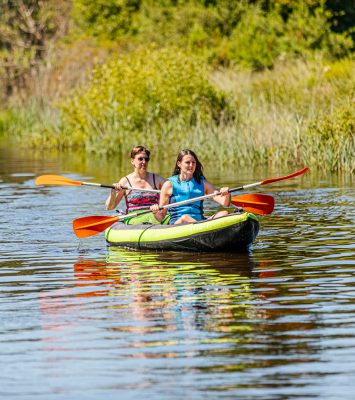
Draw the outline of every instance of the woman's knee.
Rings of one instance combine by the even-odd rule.
[[[195,219],[194,219],[187,214],[183,215],[174,223],[177,224],[184,223],[195,222]]]
[[[225,210],[217,212],[215,215],[213,215],[212,219],[223,217],[228,215],[228,211]]]

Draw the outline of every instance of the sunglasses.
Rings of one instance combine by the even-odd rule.
[[[150,158],[148,157],[138,157],[137,160],[141,162],[141,161],[145,160],[146,162],[150,161]]]

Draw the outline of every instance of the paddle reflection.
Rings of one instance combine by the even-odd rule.
[[[75,286],[77,287],[89,289],[76,294],[76,296],[100,296],[109,294],[110,290],[113,290],[117,284],[119,284],[121,280],[120,275],[120,271],[116,264],[112,264],[89,259],[89,260],[81,259],[76,263],[74,265]],[[97,287],[100,288],[93,289]]]

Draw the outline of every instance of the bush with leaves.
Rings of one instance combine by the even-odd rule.
[[[140,7],[142,0],[73,0],[73,18],[78,27],[94,36],[103,36],[112,39],[114,39],[121,35],[126,34],[133,31],[133,18],[134,14]]]
[[[335,33],[336,13],[329,10],[327,1],[323,0],[245,0],[241,1],[219,0],[188,0],[184,1],[166,0],[74,0],[74,10],[75,20],[84,32],[113,40],[127,40],[131,45],[153,43],[162,47],[172,44],[202,56],[213,65],[225,65],[236,64],[246,66],[256,70],[273,67],[277,59],[312,58],[314,53],[320,53],[327,58],[342,58],[355,48],[351,36],[351,28],[340,33]],[[343,9],[338,4],[339,14]],[[346,12],[351,9],[347,5]]]
[[[215,89],[206,78],[208,72],[204,64],[185,52],[172,47],[161,49],[149,48],[140,48],[132,53],[111,59],[111,61],[95,68],[88,85],[67,98],[60,106],[65,126],[72,132],[72,139],[75,144],[83,140],[89,148],[92,143],[102,143],[109,149],[120,143],[122,138],[128,135],[140,135],[148,130],[153,129],[159,132],[159,127],[178,119],[181,126],[186,135],[189,127],[197,123],[211,124],[218,124],[230,117],[227,99],[224,93]]]
[[[307,7],[299,2],[290,12],[285,21],[277,8],[266,13],[257,6],[251,6],[243,14],[241,20],[232,33],[226,45],[227,51],[225,58],[230,58],[232,63],[245,66],[255,70],[273,67],[277,60],[293,59],[297,58],[312,59],[315,55],[320,54],[327,59],[335,59],[344,57],[350,54],[354,44],[350,37],[342,34],[333,33],[329,20],[332,15],[321,6],[314,9]]]

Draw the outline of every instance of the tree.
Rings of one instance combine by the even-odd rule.
[[[0,85],[4,87],[6,96],[11,96],[16,90],[19,91],[25,87],[27,79],[35,74],[37,68],[47,49],[49,41],[54,39],[66,32],[68,25],[68,19],[66,18],[70,9],[70,0],[59,1],[53,0],[0,0]]]

